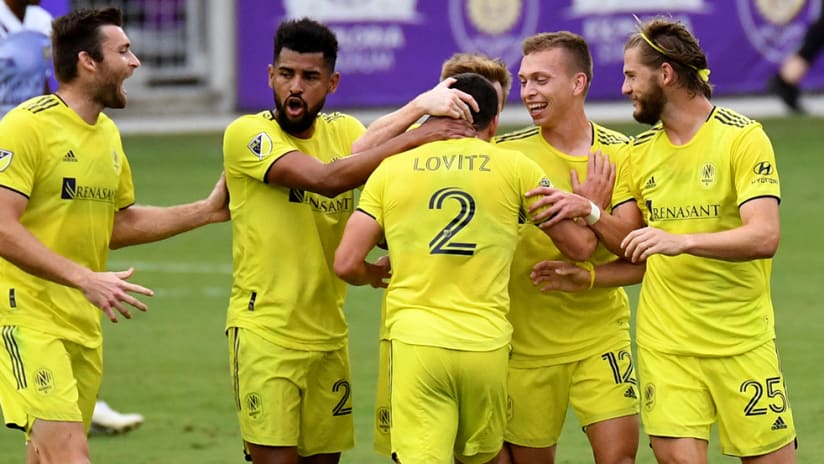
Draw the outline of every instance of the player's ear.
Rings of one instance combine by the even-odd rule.
[[[330,77],[329,85],[327,93],[330,94],[335,92],[339,84],[340,78],[340,73],[336,71],[335,70]]]
[[[82,68],[88,71],[93,71],[97,67],[97,63],[91,55],[86,51],[79,51],[77,57],[77,62],[78,68]]]

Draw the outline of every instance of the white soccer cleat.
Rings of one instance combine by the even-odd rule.
[[[143,423],[144,419],[141,414],[133,413],[121,413],[112,409],[105,401],[99,400],[95,403],[90,433],[97,434],[114,434],[125,433],[138,427]]]

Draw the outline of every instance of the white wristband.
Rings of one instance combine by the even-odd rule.
[[[596,223],[600,220],[601,210],[594,202],[590,201],[591,206],[591,210],[588,216],[584,217],[584,221],[589,225],[592,225]]]

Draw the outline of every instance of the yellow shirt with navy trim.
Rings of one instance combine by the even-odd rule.
[[[747,201],[764,197],[780,199],[780,185],[773,148],[760,123],[727,109],[716,107],[691,141],[683,145],[672,145],[660,124],[635,138],[630,148],[629,184],[647,224],[673,234],[715,233],[742,226],[739,209]],[[734,262],[683,254],[672,257],[656,254],[648,259],[638,304],[637,341],[639,346],[668,353],[692,356],[730,356],[745,352],[774,338],[774,314],[770,291],[771,258]]]
[[[233,280],[226,326],[252,329],[271,342],[293,349],[312,350],[335,350],[344,346],[347,336],[347,327],[343,312],[346,284],[336,276],[333,269],[334,255],[346,222],[354,208],[353,192],[349,191],[332,198],[307,191],[266,183],[266,173],[280,157],[296,150],[315,157],[324,163],[350,155],[352,143],[366,130],[354,117],[339,113],[320,114],[316,120],[314,134],[308,139],[295,138],[282,130],[270,110],[254,115],[242,116],[229,125],[224,134],[224,165],[229,193],[233,235]]]
[[[630,341],[629,328],[630,310],[628,298],[623,288],[598,288],[583,292],[542,292],[531,283],[530,272],[536,263],[543,260],[568,260],[547,235],[534,227],[522,226],[518,245],[513,262],[509,286],[511,305],[509,319],[513,326],[511,365],[518,367],[531,367],[572,362],[600,354],[611,349],[618,343]],[[518,150],[537,163],[553,181],[555,187],[567,191],[572,191],[570,171],[576,169],[580,181],[584,181],[587,175],[588,156],[574,156],[560,151],[548,143],[542,134],[540,127],[532,127],[496,137],[496,143],[501,147]],[[618,166],[624,163],[629,139],[620,133],[592,123],[592,151],[599,150]],[[615,260],[615,256],[599,243],[590,261],[594,266]]]
[[[541,168],[520,153],[498,147],[482,140],[473,138],[434,142],[386,159],[368,179],[357,209],[373,217],[383,229],[388,246],[393,272],[386,295],[386,324],[390,339],[410,344],[432,346],[465,351],[490,351],[508,345],[512,328],[505,317],[509,307],[507,285],[512,257],[518,238],[519,219],[524,220],[527,208],[526,192],[540,185],[550,185]]]
[[[20,220],[23,226],[52,251],[94,271],[105,271],[115,212],[134,203],[134,189],[130,169],[117,127],[105,114],[100,114],[95,124],[87,124],[55,94],[30,99],[9,112],[0,122],[0,187],[12,190],[29,199]],[[0,325],[14,325],[34,329],[91,348],[99,347],[102,341],[100,323],[101,311],[86,299],[80,290],[52,282],[27,273],[8,261],[0,259]]]

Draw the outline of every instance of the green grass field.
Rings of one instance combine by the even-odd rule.
[[[116,409],[141,412],[147,419],[142,428],[123,436],[91,438],[90,443],[94,463],[173,464],[243,463],[230,386],[226,343],[223,330],[231,278],[230,225],[220,223],[163,242],[112,252],[109,269],[118,270],[133,266],[138,270],[132,280],[155,289],[156,296],[148,300],[151,311],[115,325],[104,321],[105,341],[105,373],[101,395]],[[799,436],[799,463],[819,463],[824,452],[824,435],[819,428],[824,419],[824,397],[820,394],[824,376],[819,364],[824,350],[824,318],[817,288],[824,280],[824,252],[814,238],[824,221],[819,215],[822,192],[819,187],[824,170],[822,119],[808,118],[766,120],[764,124],[775,145],[782,181],[782,241],[773,270],[773,297],[776,309],[778,341]],[[221,135],[196,135],[127,137],[124,142],[134,171],[138,203],[164,205],[194,200],[208,194],[221,169]],[[379,307],[379,292],[370,288],[352,288],[346,307],[350,324],[357,447],[344,455],[343,463],[362,464],[390,462],[374,454],[371,448]],[[592,463],[588,444],[574,417],[570,415],[558,448],[558,463]],[[0,464],[25,462],[23,435],[10,430],[0,433]],[[642,435],[638,463],[654,463],[647,441]],[[716,439],[712,440],[710,463],[730,463],[738,461],[720,456]],[[635,134],[640,126],[614,127]],[[309,267],[296,272],[314,272]]]

